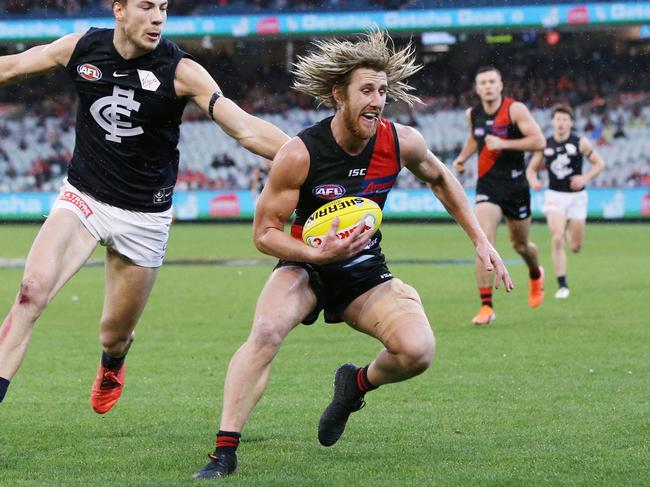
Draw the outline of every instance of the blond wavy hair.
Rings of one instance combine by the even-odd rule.
[[[415,49],[411,43],[400,50],[396,50],[393,39],[383,30],[373,30],[362,35],[355,41],[336,39],[319,40],[314,42],[315,50],[304,56],[298,56],[298,60],[293,66],[292,73],[295,77],[293,88],[317,99],[319,103],[331,107],[337,106],[332,91],[335,84],[346,88],[349,83],[352,72],[360,67],[386,72],[388,82],[387,95],[396,100],[403,101],[410,105],[422,102],[417,96],[409,93],[415,89],[403,81],[421,69],[422,65],[415,64]]]

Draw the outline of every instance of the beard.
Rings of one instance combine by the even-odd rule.
[[[350,110],[344,109],[343,114],[343,121],[346,128],[356,137],[360,139],[370,139],[375,135],[376,131],[376,126],[377,122],[373,125],[371,129],[367,129],[361,126],[358,121],[358,117],[353,117]]]

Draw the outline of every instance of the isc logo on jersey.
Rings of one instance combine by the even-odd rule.
[[[89,81],[97,81],[102,78],[102,73],[100,69],[95,66],[91,64],[86,63],[78,66],[77,69],[78,74],[83,78]]]
[[[303,241],[313,247],[321,246],[323,238],[329,231],[335,217],[339,217],[339,224],[336,235],[340,239],[346,239],[359,223],[364,222],[364,227],[362,233],[369,231],[373,234],[377,231],[381,223],[382,217],[381,209],[374,201],[360,197],[346,197],[327,203],[312,213],[304,225],[302,235]]]
[[[346,190],[343,186],[336,184],[323,184],[313,188],[312,193],[315,196],[322,199],[331,200],[338,198],[345,194]]]

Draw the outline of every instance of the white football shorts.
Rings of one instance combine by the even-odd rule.
[[[549,189],[545,191],[545,198],[542,210],[544,214],[551,212],[558,212],[564,215],[567,219],[580,220],[585,220],[587,216],[588,196],[586,190],[575,192],[562,192]]]
[[[58,196],[52,206],[52,210],[59,208],[65,208],[75,213],[93,237],[99,241],[102,245],[113,250],[127,258],[138,266],[155,268],[161,266],[166,249],[172,217],[172,208],[162,212],[141,212],[122,209],[101,202],[86,193],[80,191],[70,184],[66,178]]]

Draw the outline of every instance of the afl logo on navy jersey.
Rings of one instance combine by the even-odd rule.
[[[324,184],[314,187],[312,190],[312,194],[317,197],[322,199],[331,200],[338,198],[345,194],[346,190],[343,186],[336,184]]]
[[[80,76],[85,79],[89,81],[99,81],[102,77],[102,73],[100,69],[95,66],[91,64],[85,63],[77,67],[77,71]]]

